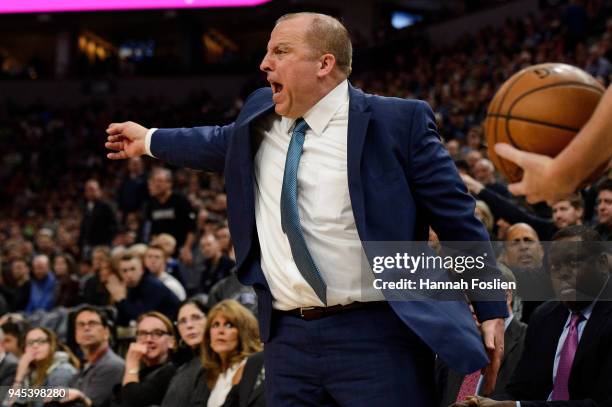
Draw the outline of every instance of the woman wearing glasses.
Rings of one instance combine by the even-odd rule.
[[[191,397],[191,391],[196,385],[196,381],[202,367],[199,355],[200,353],[200,347],[203,340],[206,321],[206,308],[199,300],[193,299],[187,299],[180,305],[176,325],[182,342],[186,345],[188,354],[187,361],[179,367],[176,374],[172,379],[162,403],[162,407],[187,406]]]
[[[119,399],[119,405],[126,407],[142,407],[161,404],[171,379],[176,371],[176,367],[171,363],[169,355],[175,344],[175,335],[173,326],[169,319],[161,313],[153,311],[142,314],[137,321],[136,342],[130,344],[125,361],[125,369]]]
[[[42,387],[51,388],[68,387],[69,382],[77,372],[78,360],[72,355],[68,349],[59,344],[54,333],[45,328],[37,327],[29,330],[25,337],[25,349],[19,361],[12,388],[13,392],[8,392],[15,394],[17,389],[32,389]],[[39,398],[33,402],[21,397],[14,399],[9,399],[5,405],[25,406],[38,407],[43,406],[43,399]]]
[[[204,369],[195,391],[191,406],[206,407],[265,407],[263,384],[265,377],[262,348],[256,319],[250,311],[235,300],[224,300],[215,305],[208,314],[202,349],[202,358]]]

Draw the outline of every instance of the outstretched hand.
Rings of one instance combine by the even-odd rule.
[[[107,154],[107,158],[114,160],[123,159],[140,156],[146,154],[145,143],[145,138],[149,129],[142,126],[140,124],[128,121],[121,123],[111,123],[106,130],[108,136],[105,148],[115,151]]]
[[[482,391],[482,394],[487,395],[491,394],[495,388],[496,380],[504,353],[504,329],[505,327],[503,318],[498,318],[494,319],[488,320],[482,322],[480,327],[483,338],[484,345],[490,360],[490,363],[483,369],[482,373],[484,377],[484,383]]]
[[[576,191],[577,185],[573,185],[566,179],[555,174],[554,167],[554,160],[548,156],[522,151],[504,143],[495,144],[495,151],[501,157],[511,161],[523,169],[523,177],[521,181],[517,183],[510,184],[508,188],[511,193],[515,195],[524,195],[529,203],[536,203],[542,201],[546,201],[549,205],[567,197]]]

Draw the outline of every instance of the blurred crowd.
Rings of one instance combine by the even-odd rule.
[[[109,122],[130,119],[155,128],[229,122],[236,116],[242,99],[228,108],[216,105],[206,94],[194,95],[180,105],[170,106],[159,100],[110,100],[70,108],[0,105],[0,324],[0,358],[0,386],[69,386],[69,394],[61,404],[105,406],[186,405],[230,406],[263,405],[263,363],[256,321],[257,299],[251,288],[240,285],[235,274],[235,256],[226,216],[227,205],[222,176],[166,167],[150,158],[135,158],[119,163],[105,159],[104,130]],[[612,78],[612,19],[605,21],[606,3],[594,1],[581,9],[552,8],[538,18],[509,20],[501,27],[484,29],[474,36],[464,36],[451,48],[422,47],[396,53],[391,68],[356,73],[352,83],[370,93],[428,100],[436,115],[440,134],[470,193],[477,199],[476,214],[490,233],[508,280],[519,279],[524,271],[544,269],[544,252],[539,242],[549,240],[560,230],[573,225],[585,225],[606,240],[612,240],[612,179],[607,174],[572,198],[551,205],[529,206],[509,193],[506,184],[487,157],[486,142],[481,125],[494,92],[510,76],[523,67],[542,62],[566,62],[583,68],[607,86]],[[515,292],[508,303],[515,320],[527,323],[540,301],[522,301]],[[12,371],[3,375],[5,362],[11,362]],[[6,396],[5,403],[28,403]]]

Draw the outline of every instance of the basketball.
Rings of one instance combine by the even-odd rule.
[[[566,146],[589,119],[606,89],[588,73],[574,66],[558,63],[545,63],[526,68],[513,75],[501,86],[489,104],[484,125],[490,159],[499,171],[505,175],[510,182],[518,182],[522,177],[522,170],[515,164],[496,155],[494,149],[495,143],[507,143],[522,150],[554,157]],[[601,173],[602,168],[590,177]]]

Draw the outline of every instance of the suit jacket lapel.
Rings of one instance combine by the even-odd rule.
[[[365,97],[362,91],[356,89],[349,84],[349,112],[347,142],[347,160],[349,192],[352,208],[358,232],[362,241],[366,241],[365,228],[365,212],[360,168],[365,139],[367,131],[371,113]]]
[[[500,367],[501,368],[505,364],[508,354],[517,346],[519,342],[520,336],[519,326],[517,321],[514,317],[509,325],[505,335],[504,344],[504,353]]]
[[[241,203],[243,214],[241,221],[246,223],[239,226],[241,231],[242,238],[247,240],[245,249],[240,251],[237,261],[239,266],[243,263],[248,253],[252,243],[255,218],[254,199],[254,186],[253,159],[255,152],[253,149],[255,134],[251,134],[251,127],[252,122],[265,114],[270,113],[274,106],[272,101],[263,105],[238,123],[231,149],[230,159],[234,161],[233,165],[237,165],[240,169],[240,179],[235,182],[240,182],[243,193],[243,200]]]

